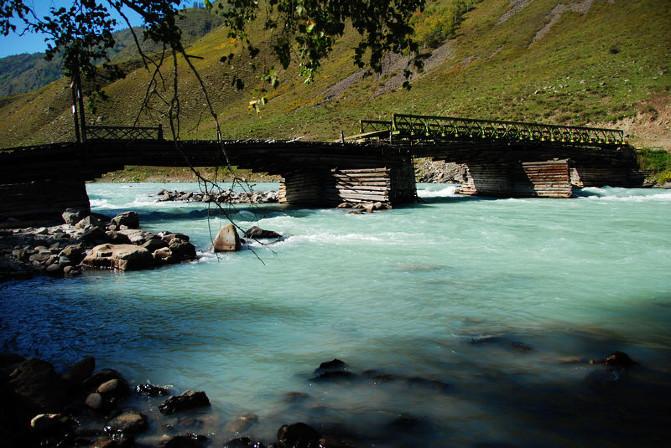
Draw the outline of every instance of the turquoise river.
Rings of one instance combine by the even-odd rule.
[[[258,422],[245,433],[271,443],[279,425],[303,420],[356,446],[425,446],[446,447],[663,446],[671,420],[671,191],[605,188],[586,189],[572,200],[470,198],[457,196],[450,185],[419,185],[420,204],[367,215],[352,215],[343,210],[289,209],[277,205],[235,208],[230,215],[242,228],[255,225],[284,234],[284,241],[217,257],[209,251],[210,237],[227,220],[202,204],[158,203],[151,197],[163,188],[197,191],[196,184],[92,184],[87,187],[95,211],[110,215],[127,210],[139,211],[144,229],[177,231],[189,235],[201,254],[199,261],[150,271],[121,273],[93,272],[74,279],[38,279],[0,284],[0,341],[3,349],[42,357],[62,366],[90,353],[101,367],[114,367],[133,383],[148,382],[206,391],[214,404],[193,430],[187,421],[173,419],[175,428],[210,434],[216,447],[234,436],[224,429],[228,421],[244,413],[258,414]],[[320,382],[311,380],[314,370],[323,360],[343,359],[357,376],[352,381]],[[617,372],[583,361],[602,358],[619,349],[641,364],[629,371]],[[171,429],[159,426],[155,401],[143,404],[154,428],[147,441]],[[276,189],[278,185],[262,184],[257,189]]]

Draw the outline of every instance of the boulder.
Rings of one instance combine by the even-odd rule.
[[[138,229],[121,229],[117,231],[127,236],[132,244],[141,245],[150,240],[154,237],[154,234]]]
[[[344,361],[334,358],[333,360],[321,363],[319,367],[314,370],[315,377],[310,380],[314,381],[335,381],[350,380],[355,378],[355,374],[347,370],[348,366]]]
[[[298,423],[281,426],[277,433],[277,442],[276,446],[279,448],[320,448],[320,434],[315,429],[304,423]]]
[[[220,229],[213,243],[214,252],[224,252],[239,251],[241,248],[241,242],[235,226],[232,224],[228,224]]]
[[[56,373],[52,365],[45,361],[37,359],[29,359],[19,364],[14,371],[10,374],[9,383],[17,395],[24,400],[29,409],[39,412],[53,412],[61,409],[67,400],[66,393],[66,384],[62,378]]]
[[[167,247],[166,247],[155,250],[152,255],[157,264],[171,264],[177,261],[173,255],[172,251]]]
[[[100,227],[90,227],[80,236],[79,240],[84,244],[88,246],[91,246],[104,243],[108,241],[108,237],[105,230]]]
[[[92,375],[84,381],[84,387],[87,391],[92,392],[96,391],[100,385],[110,380],[115,379],[123,379],[122,375],[117,371],[113,369],[102,369]]]
[[[152,253],[159,249],[165,248],[169,246],[169,243],[165,241],[161,238],[158,236],[154,237],[156,238],[152,238],[145,242],[145,243],[141,245]]]
[[[60,257],[67,257],[72,264],[76,265],[80,263],[83,259],[85,255],[85,251],[82,244],[71,244],[62,249],[59,254]]]
[[[170,243],[168,247],[170,250],[175,262],[178,262],[192,260],[197,258],[196,250],[194,245],[189,242],[183,240],[178,238],[174,238]]]
[[[102,395],[104,399],[109,400],[114,400],[125,396],[129,393],[129,389],[128,385],[125,380],[119,378],[115,378],[107,381],[98,386],[96,392]]]
[[[265,230],[257,226],[253,226],[244,233],[245,238],[258,239],[263,239],[280,238],[283,236],[278,233],[270,230]]]
[[[178,396],[174,396],[169,398],[159,406],[159,411],[163,414],[167,415],[186,410],[202,407],[210,407],[210,402],[204,391],[191,391],[189,390]]]
[[[72,225],[76,224],[86,217],[87,211],[80,209],[68,208],[62,213],[62,217],[65,224]]]
[[[103,408],[104,402],[102,395],[96,392],[88,395],[85,400],[85,405],[91,409],[96,410],[100,410]]]
[[[112,269],[125,271],[130,270],[138,270],[150,268],[154,266],[154,259],[151,253],[146,249],[136,245],[122,244],[118,245],[106,244],[102,244],[93,248],[87,256],[83,259],[82,264],[87,267],[101,269]]]
[[[105,427],[105,431],[111,435],[118,434],[123,434],[130,435],[137,434],[144,431],[148,428],[148,424],[146,416],[136,411],[127,411],[110,420]]]
[[[88,378],[93,374],[95,367],[95,357],[88,356],[79,361],[71,366],[63,376],[64,380],[73,385],[81,385]]]
[[[131,244],[131,242],[127,235],[113,230],[109,230],[105,232],[106,236],[106,241],[113,244]]]
[[[132,211],[128,211],[120,214],[112,218],[111,222],[117,229],[121,229],[123,225],[127,229],[139,229],[140,225],[139,217],[137,213]]]
[[[104,227],[105,222],[97,216],[92,214],[83,218],[76,223],[75,227],[79,229],[88,229],[94,227]]]

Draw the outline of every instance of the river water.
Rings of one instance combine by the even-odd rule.
[[[196,184],[90,184],[88,189],[95,211],[110,214],[131,209],[140,212],[143,229],[177,231],[190,235],[203,257],[197,262],[143,272],[90,273],[75,279],[55,280],[43,278],[0,285],[0,341],[5,349],[38,355],[63,365],[87,354],[95,355],[99,366],[118,368],[130,381],[173,385],[178,392],[188,388],[207,391],[214,405],[194,430],[210,434],[218,444],[231,437],[223,426],[238,414],[255,413],[260,419],[247,433],[271,442],[280,424],[306,420],[326,433],[337,433],[357,446],[654,446],[670,423],[669,390],[671,371],[671,191],[605,188],[585,189],[576,200],[459,198],[450,185],[419,185],[420,204],[368,215],[352,215],[342,210],[287,209],[276,205],[230,210],[232,217],[243,227],[257,225],[287,235],[283,242],[216,257],[208,252],[210,230],[215,233],[226,218],[202,204],[156,203],[151,196],[163,188],[197,191]],[[358,378],[347,382],[312,382],[313,370],[322,362],[335,358],[345,360]],[[616,350],[625,351],[642,365],[624,373],[571,360],[601,358]],[[371,368],[386,375],[373,379],[361,373]],[[152,420],[156,434],[168,431]],[[273,189],[278,185],[262,184],[256,189]],[[154,419],[154,402],[146,412]]]

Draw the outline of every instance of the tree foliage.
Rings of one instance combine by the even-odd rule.
[[[423,9],[426,0],[261,0],[205,0],[205,6],[220,15],[230,30],[230,35],[243,42],[249,56],[254,57],[259,53],[258,43],[249,39],[248,30],[252,23],[262,19],[264,28],[272,32],[271,45],[274,55],[284,68],[296,59],[307,82],[311,81],[322,62],[331,52],[337,39],[343,35],[348,25],[359,33],[360,40],[354,51],[354,62],[361,67],[368,65],[375,71],[381,72],[383,55],[388,52],[418,55],[419,48],[412,38],[411,17],[417,11]],[[37,32],[47,35],[47,57],[51,58],[58,53],[62,54],[66,74],[78,69],[86,78],[94,78],[100,61],[109,61],[108,54],[114,43],[113,32],[118,25],[116,17],[122,17],[130,27],[128,15],[130,10],[142,18],[143,36],[137,40],[151,40],[179,53],[184,53],[181,30],[177,19],[185,6],[183,0],[73,0],[71,7],[52,7],[48,15],[38,18],[26,0],[0,0],[0,31],[5,35],[11,32]],[[421,58],[413,58],[412,63],[419,66]]]

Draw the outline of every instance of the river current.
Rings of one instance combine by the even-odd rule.
[[[227,219],[204,204],[156,203],[153,196],[162,188],[196,191],[196,184],[90,184],[88,190],[95,211],[111,215],[126,210],[139,211],[143,229],[176,231],[188,234],[203,256],[196,262],[149,271],[121,273],[98,272],[71,279],[40,278],[0,285],[0,339],[3,349],[43,357],[62,366],[88,354],[96,356],[98,365],[117,368],[131,381],[174,385],[176,390],[205,390],[214,404],[198,431],[211,434],[217,444],[232,437],[223,426],[237,415],[254,412],[260,420],[247,433],[271,442],[279,425],[303,420],[361,446],[653,446],[670,423],[671,329],[671,191],[588,187],[573,200],[468,198],[455,195],[453,185],[419,185],[420,204],[372,214],[352,215],[343,210],[289,209],[277,205],[235,208],[229,214],[242,227],[256,225],[285,235],[283,242],[219,256],[209,253],[210,237]],[[336,358],[346,361],[357,378],[346,382],[318,382],[310,379],[319,363]],[[599,359],[619,349],[641,364],[627,373],[615,372],[579,360]],[[278,185],[262,184],[257,189],[275,189]]]

